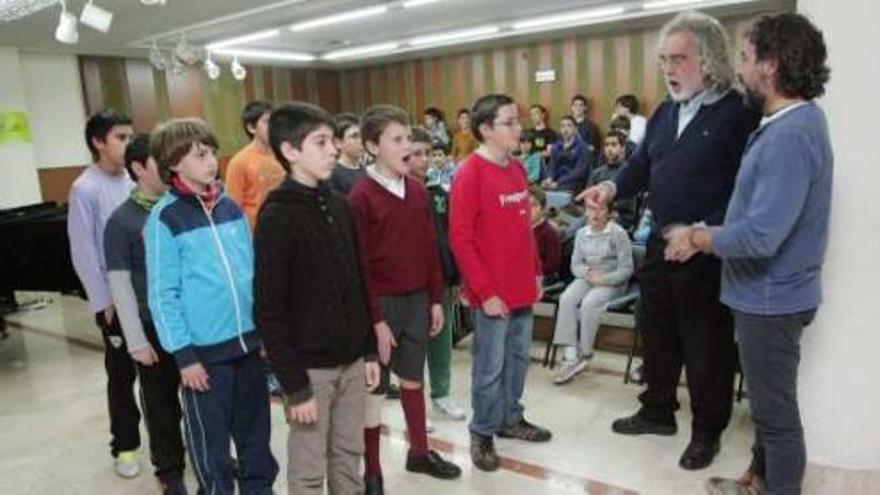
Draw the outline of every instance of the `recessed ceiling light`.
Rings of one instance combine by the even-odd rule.
[[[381,54],[395,50],[400,47],[400,44],[396,42],[390,42],[388,43],[384,43],[344,49],[329,52],[323,55],[322,58],[329,61],[358,57],[364,57],[374,55]]]
[[[682,6],[685,5],[699,3],[703,3],[707,0],[656,0],[652,1],[646,1],[643,5],[643,9],[648,10],[662,9],[662,8]]]
[[[306,53],[272,50],[264,50],[240,48],[222,48],[213,50],[212,51],[213,54],[234,57],[240,57],[246,59],[264,59],[288,61],[305,62],[313,61],[317,58],[314,55]]]
[[[470,38],[474,38],[494,34],[500,31],[499,26],[484,26],[482,27],[474,28],[445,32],[431,35],[427,35],[413,38],[407,44],[414,46],[430,45]]]
[[[611,7],[585,10],[545,16],[518,22],[512,25],[513,29],[518,30],[542,27],[558,24],[575,24],[580,21],[615,16],[623,14],[627,9],[623,6]]]
[[[406,9],[418,7],[426,4],[435,3],[441,0],[407,0],[402,3],[402,8]]]
[[[382,14],[388,11],[388,5],[381,5],[372,7],[340,13],[292,24],[289,29],[295,32],[311,29],[322,26],[350,21],[353,20]]]
[[[242,44],[266,39],[274,37],[280,34],[280,29],[269,29],[262,31],[247,35],[224,39],[219,41],[208,44],[205,48],[209,50],[213,50],[238,44]]]

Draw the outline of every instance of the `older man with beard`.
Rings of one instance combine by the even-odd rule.
[[[678,464],[684,469],[693,470],[708,467],[719,450],[721,435],[731,416],[735,357],[732,315],[719,301],[721,262],[716,256],[698,253],[682,264],[663,258],[667,242],[662,235],[666,228],[675,224],[720,223],[725,214],[747,137],[758,124],[759,114],[745,108],[741,94],[731,88],[733,77],[725,31],[716,19],[697,12],[684,12],[662,27],[659,39],[659,62],[669,95],[649,119],[644,141],[613,180],[604,182],[588,189],[578,197],[593,205],[629,198],[647,190],[656,225],[648,244],[646,261],[639,275],[646,316],[645,355],[646,390],[640,395],[641,407],[637,414],[614,421],[611,429],[620,434],[636,434],[676,435],[677,386],[684,365],[693,416],[690,441]]]

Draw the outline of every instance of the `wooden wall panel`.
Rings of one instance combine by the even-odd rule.
[[[203,90],[204,81],[208,79],[201,69],[191,68],[180,74],[175,74],[170,71],[166,71],[166,78],[168,85],[168,90],[171,112],[171,116],[176,118],[183,117],[204,117]]]
[[[340,112],[343,106],[341,100],[340,76],[338,72],[332,71],[317,71],[317,83],[318,95],[317,102],[328,111],[334,113]]]
[[[140,60],[126,60],[125,66],[130,95],[132,119],[135,132],[149,133],[157,123],[157,108],[155,96],[155,88],[152,68],[148,62]]]
[[[81,166],[75,166],[59,168],[50,168],[38,169],[38,177],[43,201],[53,201],[59,204],[67,202],[71,186],[74,181],[86,167],[86,164]]]
[[[81,75],[84,100],[86,107],[86,114],[91,115],[101,110],[104,106],[104,102],[100,74],[100,67],[95,59],[80,58]]]

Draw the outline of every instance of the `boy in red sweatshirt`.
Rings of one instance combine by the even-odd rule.
[[[542,279],[531,222],[528,182],[525,167],[511,156],[518,146],[521,129],[516,102],[507,95],[491,94],[477,100],[471,113],[472,131],[481,145],[461,164],[452,188],[450,230],[452,248],[464,279],[464,294],[474,311],[474,323],[472,383],[471,457],[474,465],[483,471],[495,471],[500,464],[494,448],[494,436],[537,442],[549,441],[552,433],[525,420],[521,403],[532,337],[532,305],[539,299]]]
[[[458,478],[461,472],[459,467],[442,459],[436,452],[428,450],[423,382],[424,368],[429,337],[437,335],[443,329],[443,280],[426,187],[408,176],[412,139],[407,115],[398,107],[379,105],[368,110],[361,119],[361,133],[366,149],[375,159],[375,164],[367,167],[367,177],[354,186],[349,197],[358,228],[368,285],[370,309],[381,363],[390,367],[400,379],[401,401],[409,435],[410,446],[406,466],[406,470],[444,479]],[[376,400],[369,400],[365,435],[366,493],[381,493],[381,470],[379,466],[379,427]]]

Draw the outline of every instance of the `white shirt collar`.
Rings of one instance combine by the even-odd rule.
[[[406,190],[405,185],[405,176],[402,176],[398,179],[389,178],[381,174],[375,169],[375,165],[371,165],[366,168],[368,176],[374,180],[391,193],[401,199],[405,199],[405,194]]]
[[[764,116],[760,121],[759,128],[761,128],[770,123],[780,118],[791,111],[808,104],[808,101],[802,101],[790,105],[779,110],[768,116]]]

